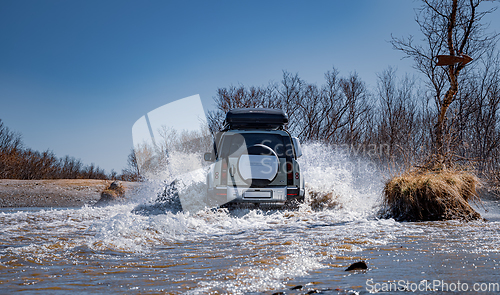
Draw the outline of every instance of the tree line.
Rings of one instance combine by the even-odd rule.
[[[123,171],[121,176],[114,172],[108,175],[104,170],[93,164],[85,165],[80,160],[73,157],[67,156],[61,158],[57,157],[53,152],[48,150],[41,152],[25,147],[22,141],[21,135],[10,130],[0,119],[0,179],[20,179],[24,180],[39,179],[114,179],[133,180],[133,173],[126,173],[129,171]]]

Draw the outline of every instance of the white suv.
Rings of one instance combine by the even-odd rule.
[[[288,120],[287,115],[281,110],[258,108],[252,109],[235,109],[227,112],[224,129],[215,136],[214,148],[212,152],[204,154],[205,160],[214,162],[211,166],[207,175],[208,193],[208,202],[214,204],[240,205],[245,204],[251,204],[267,206],[282,206],[288,204],[300,203],[304,201],[304,180],[300,172],[300,166],[296,160],[302,155],[300,144],[298,139],[290,135],[284,128]]]

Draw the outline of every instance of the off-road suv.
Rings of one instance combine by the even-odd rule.
[[[213,152],[205,154],[205,160],[215,162],[211,165],[207,178],[209,203],[234,205],[249,204],[275,206],[303,202],[304,198],[304,182],[297,159],[302,155],[300,144],[298,139],[290,135],[284,128],[288,121],[287,115],[281,110],[258,108],[252,109],[235,109],[228,112],[224,124],[224,128],[215,137]]]

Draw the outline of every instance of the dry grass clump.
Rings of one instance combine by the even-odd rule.
[[[312,210],[319,211],[323,210],[336,208],[340,206],[341,206],[338,200],[338,195],[334,194],[334,192],[325,192],[315,191],[310,189],[308,190],[310,206]]]
[[[111,196],[115,198],[123,196],[125,192],[125,188],[119,182],[115,181],[116,182],[112,182],[101,194],[101,195],[105,195],[106,194]]]
[[[105,189],[101,192],[101,197],[97,203],[95,205],[97,206],[106,205],[110,203],[111,202],[121,201],[123,198],[125,194],[125,188],[118,181],[114,181]]]
[[[428,221],[458,219],[467,221],[480,219],[481,215],[469,205],[469,201],[480,201],[477,195],[477,189],[480,183],[479,179],[474,175],[465,171],[456,171],[443,169],[438,171],[426,170],[415,170],[393,178],[386,183],[384,189],[384,199],[385,211],[382,215],[401,221]]]

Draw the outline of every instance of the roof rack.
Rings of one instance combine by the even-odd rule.
[[[238,108],[229,111],[226,115],[226,118],[224,122],[224,130],[237,129],[265,129],[270,130],[283,129],[284,125],[288,123],[288,116],[283,110],[266,108]]]

